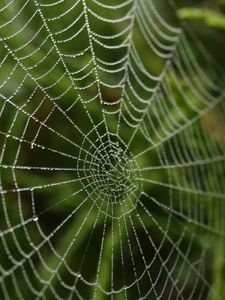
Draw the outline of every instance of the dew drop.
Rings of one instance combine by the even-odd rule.
[[[33,221],[36,222],[38,221],[38,216],[33,216]]]

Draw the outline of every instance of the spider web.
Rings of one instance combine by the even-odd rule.
[[[221,70],[190,27],[177,19],[174,2],[165,3],[142,0],[109,1],[97,0],[58,1],[52,0],[9,0],[1,2],[0,13],[0,72],[1,76],[0,89],[1,108],[0,113],[1,164],[0,299],[7,299],[115,299],[224,299],[220,288],[222,279],[224,242],[225,185],[224,92],[221,82]]]

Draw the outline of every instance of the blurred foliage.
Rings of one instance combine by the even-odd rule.
[[[178,11],[178,14],[180,18],[188,20],[196,20],[202,23],[203,25],[211,27],[216,29],[220,29],[225,30],[225,19],[223,15],[222,14],[209,9],[195,8],[197,9],[189,8],[183,8]]]

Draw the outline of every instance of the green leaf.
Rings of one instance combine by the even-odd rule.
[[[183,8],[178,11],[178,15],[181,19],[192,20],[200,21],[201,22],[206,26],[218,29],[222,29],[225,30],[225,19],[224,15],[209,9],[189,8]]]

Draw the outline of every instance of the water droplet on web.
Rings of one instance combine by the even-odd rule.
[[[34,143],[32,142],[30,146],[31,149],[35,148],[34,147]]]
[[[36,216],[33,216],[33,221],[36,222],[38,221],[38,216],[34,215]]]

